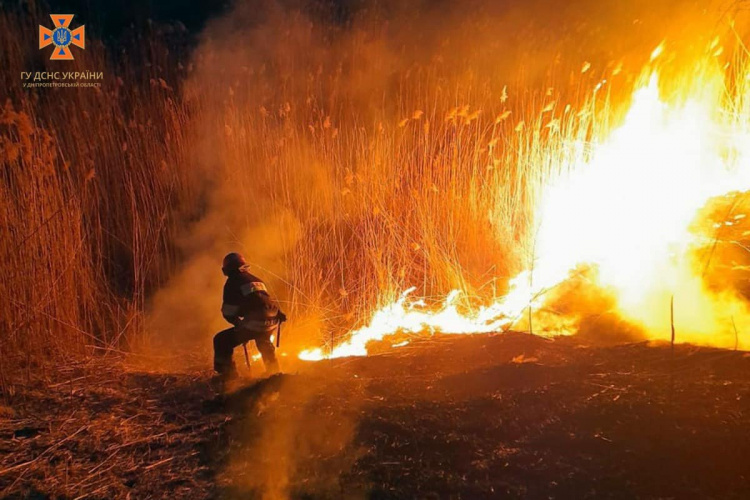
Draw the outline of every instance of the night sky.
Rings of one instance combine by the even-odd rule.
[[[138,28],[150,20],[160,23],[181,22],[191,32],[198,32],[210,17],[221,13],[232,3],[227,0],[192,0],[187,2],[178,0],[165,0],[161,1],[147,0],[53,0],[48,2],[51,12],[69,12],[77,15],[80,21],[85,22],[89,30],[99,38],[107,40],[120,35],[130,27]]]

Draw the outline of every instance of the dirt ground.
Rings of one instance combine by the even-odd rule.
[[[673,355],[669,346],[640,343],[611,347],[582,346],[576,338],[547,339],[513,333],[491,336],[438,336],[375,356],[284,366],[289,374],[262,380],[246,380],[224,398],[213,395],[209,370],[184,373],[156,373],[134,368],[130,363],[99,360],[65,367],[54,382],[37,381],[6,390],[0,410],[0,498],[389,498],[750,498],[750,354],[678,344]]]

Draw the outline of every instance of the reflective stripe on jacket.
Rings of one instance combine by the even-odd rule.
[[[223,296],[222,314],[228,321],[235,323],[241,320],[246,321],[250,320],[263,322],[277,317],[279,310],[277,304],[269,295],[266,286],[262,280],[248,272],[246,268],[242,268],[228,276],[224,287]]]

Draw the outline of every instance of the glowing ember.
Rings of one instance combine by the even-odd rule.
[[[494,332],[510,328],[530,308],[537,309],[545,299],[544,292],[567,280],[572,270],[582,264],[595,266],[600,286],[615,294],[621,316],[651,332],[653,339],[669,335],[669,302],[674,295],[676,320],[682,340],[726,346],[729,321],[748,324],[746,303],[730,293],[709,292],[688,251],[707,243],[688,231],[697,211],[710,199],[730,192],[750,190],[750,115],[744,107],[747,93],[741,87],[733,99],[727,99],[723,73],[711,61],[702,63],[667,103],[660,97],[658,73],[648,70],[641,85],[633,94],[632,103],[622,124],[610,133],[605,141],[577,148],[579,152],[555,164],[537,203],[534,268],[522,272],[511,281],[508,295],[476,311],[463,313],[455,307],[459,291],[450,292],[439,311],[430,311],[421,300],[409,300],[410,289],[396,301],[375,311],[368,325],[352,332],[347,340],[327,352],[317,349],[302,352],[299,358],[307,360],[367,355],[367,344],[396,333],[440,332],[457,334]],[[662,44],[652,53],[652,61],[665,50]]]

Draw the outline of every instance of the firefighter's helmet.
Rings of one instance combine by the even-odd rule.
[[[226,255],[223,260],[222,266],[222,270],[224,274],[228,276],[229,274],[238,270],[247,264],[244,258],[240,253],[233,252]]]

